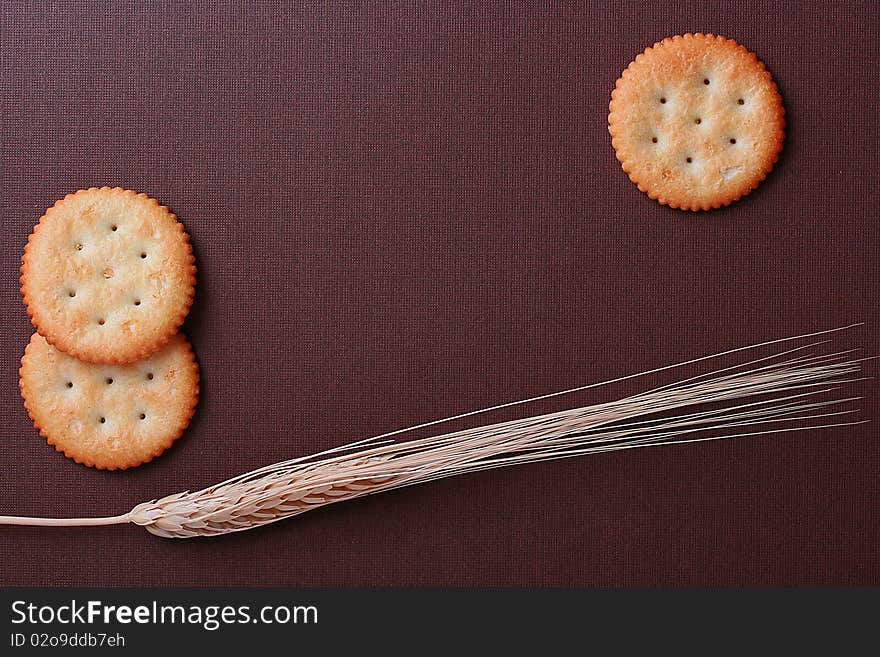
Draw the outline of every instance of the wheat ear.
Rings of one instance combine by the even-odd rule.
[[[861,379],[861,360],[852,358],[852,351],[818,353],[827,340],[813,341],[613,401],[407,441],[390,440],[393,435],[496,409],[578,391],[784,342],[801,341],[852,327],[837,329],[760,343],[608,381],[483,409],[410,427],[308,456],[270,465],[195,492],[188,491],[137,505],[127,514],[105,518],[53,519],[0,516],[0,524],[71,526],[134,523],[156,535],[169,538],[187,538],[241,531],[286,519],[324,505],[451,476],[494,468],[618,450],[682,443],[688,443],[859,424],[854,404],[860,398],[840,393],[846,387]]]

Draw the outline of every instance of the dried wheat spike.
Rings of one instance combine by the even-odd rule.
[[[161,537],[192,538],[237,532],[286,519],[325,505],[442,478],[494,468],[627,449],[807,430],[861,423],[854,405],[861,397],[843,392],[862,380],[862,360],[850,358],[854,350],[823,353],[822,348],[830,340],[810,340],[846,327],[738,348],[641,373],[421,424],[309,456],[267,466],[196,492],[183,492],[138,505],[127,514],[104,518],[53,519],[0,516],[0,524],[59,526],[134,523]],[[678,367],[733,357],[739,359],[731,364],[617,400],[443,434],[434,437],[403,441],[391,438],[400,433],[507,407],[580,391]],[[761,356],[760,349],[790,341],[796,345]]]

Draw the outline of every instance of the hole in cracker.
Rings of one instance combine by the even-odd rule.
[[[109,279],[113,277],[114,275],[113,269],[108,267],[103,270],[102,274],[105,279]]]
[[[76,292],[73,290],[69,290],[68,292],[68,296],[72,298],[76,296]]]
[[[148,372],[146,376],[146,377],[148,380],[152,380],[154,379],[154,375],[152,372]]]
[[[102,326],[105,324],[105,320],[102,318],[103,319],[99,319],[97,322],[98,325]]]
[[[99,421],[100,421],[101,425],[102,424],[106,423],[106,419],[105,417],[101,417]]]
[[[700,125],[702,121],[701,122],[701,118],[696,118],[694,122],[696,123],[694,124]]]
[[[140,420],[144,420],[146,418],[146,414],[142,412],[142,413],[139,414],[139,418]]]
[[[113,378],[108,377],[105,381],[106,384],[109,385],[113,384],[114,381]]]
[[[137,306],[141,305],[141,300],[139,299],[135,299],[133,303],[133,305]]]
[[[658,138],[656,137],[652,137],[652,143],[658,143]]]
[[[709,79],[704,79],[703,82],[704,85],[709,85],[710,83]]]
[[[667,100],[665,97],[661,97],[660,99],[660,103],[663,104],[664,104],[668,101]]]
[[[145,252],[141,252],[140,254],[140,258],[142,259],[146,259],[147,257],[147,253]]]
[[[78,251],[84,250],[83,249],[83,245],[82,243],[78,243],[75,245],[75,249]]]
[[[114,224],[110,226],[111,230],[111,231],[115,232],[118,230],[118,226],[115,224]]]
[[[729,141],[730,144],[736,144],[737,142],[738,141],[734,138],[730,138]]]
[[[70,389],[71,388],[73,387],[73,382],[69,381],[67,381],[65,385],[66,385],[66,387]]]
[[[691,157],[687,157],[686,160],[686,162],[690,164],[693,161]]]
[[[744,105],[744,99],[740,98],[737,100],[737,104],[740,105]]]

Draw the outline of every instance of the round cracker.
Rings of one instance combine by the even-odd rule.
[[[637,56],[617,81],[610,104],[609,129],[616,155],[624,170],[641,191],[662,204],[686,210],[706,210],[727,205],[747,194],[765,178],[777,160],[784,138],[784,109],[775,82],[756,55],[734,41],[721,36],[698,33],[664,39]]]
[[[48,209],[30,235],[22,260],[21,273],[21,290],[27,310],[37,331],[57,348],[82,360],[99,363],[124,363],[146,358],[176,333],[192,305],[195,281],[194,259],[188,235],[173,213],[150,197],[130,190],[103,187],[82,190],[67,196]]]
[[[151,460],[171,446],[188,425],[197,404],[199,392],[199,370],[191,347],[182,334],[176,334],[161,349],[146,360],[120,365],[86,363],[57,350],[38,334],[34,332],[22,358],[20,373],[20,390],[29,415],[42,436],[60,452],[79,463],[101,469],[126,469]]]

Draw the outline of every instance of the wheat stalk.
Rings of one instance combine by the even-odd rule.
[[[843,388],[861,379],[861,360],[852,358],[852,351],[817,353],[827,340],[810,342],[776,353],[712,371],[613,401],[402,442],[390,439],[393,435],[514,405],[531,402],[789,341],[801,341],[853,327],[846,327],[747,346],[603,382],[500,405],[418,425],[308,456],[270,465],[195,492],[187,491],[137,505],[127,514],[104,518],[53,519],[0,516],[0,524],[59,526],[135,523],[156,535],[169,538],[187,538],[241,531],[286,519],[325,505],[455,475],[488,469],[625,449],[716,440],[855,424],[866,421],[854,419],[856,397],[839,394]]]

